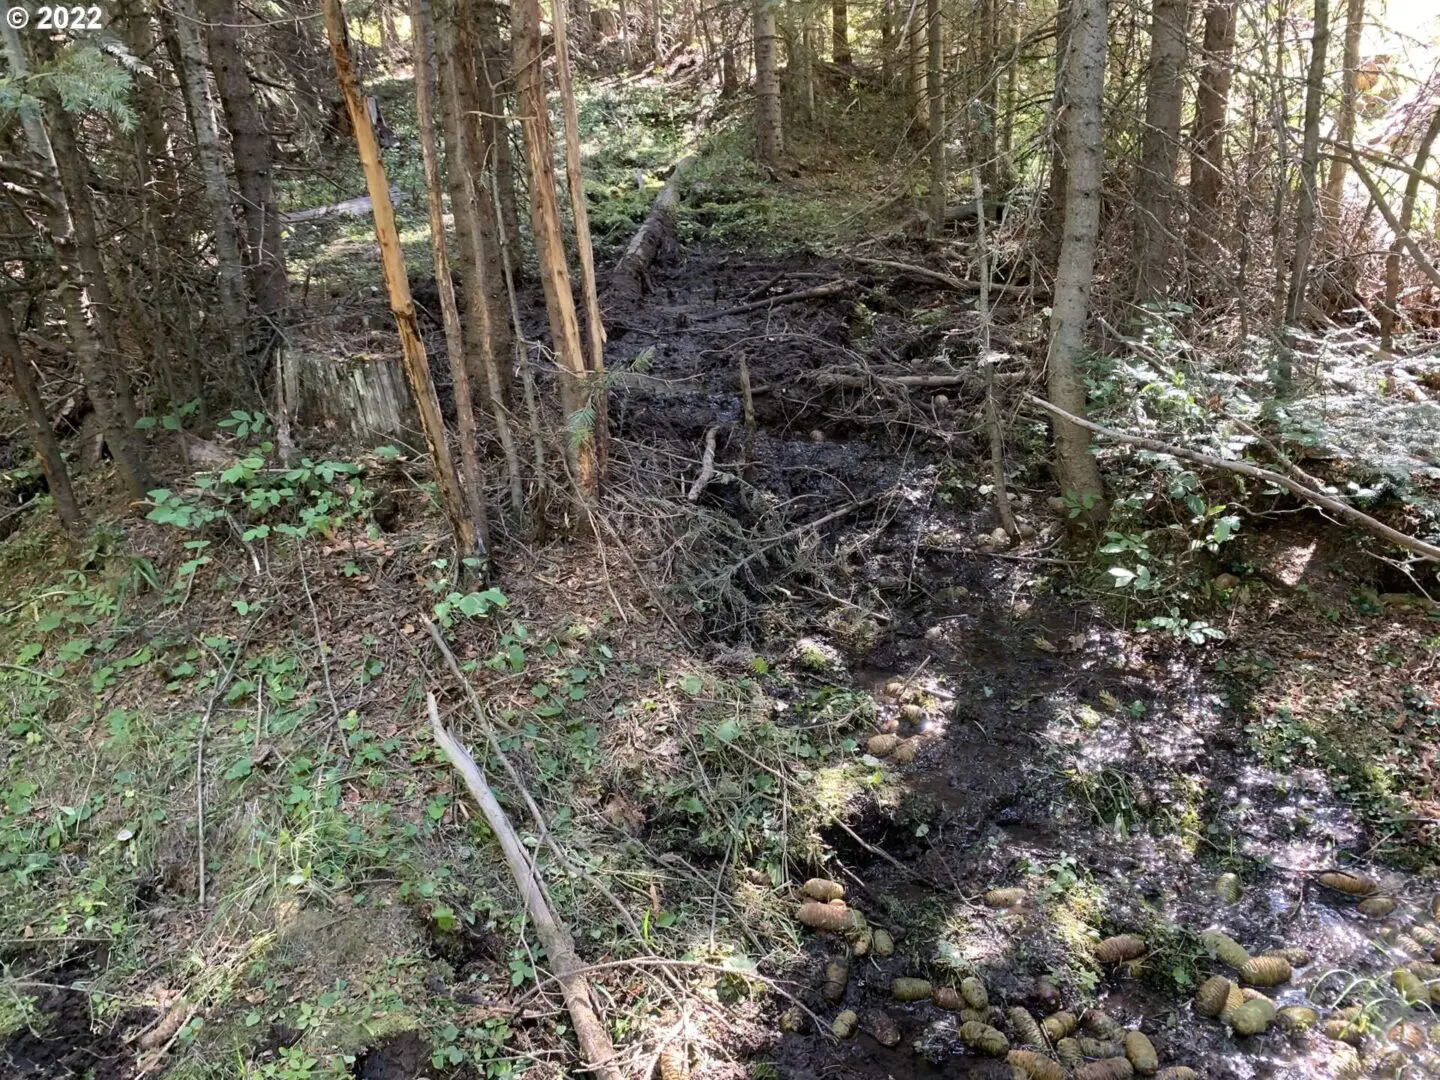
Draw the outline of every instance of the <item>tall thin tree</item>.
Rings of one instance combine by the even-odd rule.
[[[775,9],[775,0],[753,0],[756,113],[756,157],[760,163],[774,167],[778,162],[784,148]]]
[[[541,62],[541,20],[539,0],[514,0],[512,6],[514,61],[526,155],[530,174],[531,223],[542,280],[554,352],[561,369],[560,389],[575,480],[582,492],[596,492],[600,479],[596,454],[594,428],[598,413],[590,403],[588,369],[571,288],[557,198],[550,119]]]
[[[1135,302],[1139,305],[1150,305],[1164,298],[1168,292],[1172,210],[1175,199],[1175,170],[1178,157],[1190,0],[1155,0],[1152,10],[1146,108],[1136,186],[1136,210],[1132,254]]]
[[[1310,62],[1307,71],[1298,196],[1295,213],[1294,241],[1287,297],[1283,314],[1285,337],[1278,351],[1276,390],[1280,396],[1287,396],[1293,388],[1293,330],[1299,322],[1307,292],[1311,257],[1318,212],[1318,173],[1321,115],[1325,92],[1325,80],[1329,33],[1329,0],[1314,0]]]
[[[350,55],[349,36],[341,0],[323,0],[324,21],[334,60],[338,84],[351,121],[371,201],[384,279],[400,338],[403,366],[416,403],[444,509],[450,522],[459,555],[463,558],[487,554],[488,533],[482,507],[468,507],[451,454],[424,344],[420,336],[388,184],[367,105]]]
[[[1221,203],[1224,180],[1224,152],[1230,91],[1233,77],[1232,59],[1236,42],[1236,0],[1210,0],[1205,10],[1202,43],[1204,63],[1200,73],[1196,96],[1195,119],[1189,166],[1188,249],[1192,265],[1203,267],[1214,265],[1217,250],[1216,236],[1221,216]]]
[[[1064,64],[1064,91],[1068,117],[1065,126],[1067,175],[1063,235],[1053,295],[1050,342],[1047,363],[1048,400],[1073,415],[1084,416],[1087,397],[1076,367],[1085,350],[1085,335],[1099,234],[1103,161],[1102,103],[1107,47],[1107,0],[1070,0],[1068,20],[1068,41]],[[1086,430],[1066,420],[1054,420],[1057,470],[1064,492],[1093,506],[1104,496],[1101,480]]]

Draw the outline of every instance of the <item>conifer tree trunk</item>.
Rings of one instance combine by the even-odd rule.
[[[47,203],[48,226],[60,281],[58,292],[77,366],[125,485],[134,499],[143,499],[152,486],[151,476],[141,456],[132,425],[127,423],[114,370],[106,362],[97,330],[90,284],[76,249],[74,219],[44,115],[34,99],[24,99],[18,104],[21,122],[39,177],[38,186]],[[23,77],[30,68],[18,32],[7,23],[0,28],[11,73]],[[56,108],[52,98],[46,108]]]
[[[1071,0],[1068,21],[1068,44],[1065,59],[1064,86],[1068,120],[1065,128],[1067,176],[1063,237],[1053,295],[1050,344],[1047,362],[1048,400],[1073,415],[1083,417],[1087,398],[1075,364],[1085,350],[1085,335],[1100,223],[1103,152],[1102,103],[1107,44],[1106,0]],[[1077,498],[1098,501],[1104,496],[1098,469],[1090,450],[1090,437],[1084,429],[1067,421],[1054,421],[1057,469],[1063,491]]]
[[[832,61],[838,65],[847,65],[853,62],[848,33],[848,17],[847,0],[832,0]]]
[[[1295,234],[1288,292],[1284,313],[1284,326],[1288,329],[1297,326],[1303,308],[1309,279],[1310,261],[1318,210],[1318,175],[1320,124],[1324,95],[1329,29],[1329,0],[1314,0],[1311,55],[1307,73],[1298,198],[1295,214]],[[1286,341],[1279,350],[1276,384],[1277,393],[1283,397],[1291,393],[1293,382],[1293,349]]]
[[[1213,266],[1218,256],[1216,234],[1222,215],[1223,172],[1227,114],[1232,77],[1232,61],[1236,40],[1236,0],[1209,0],[1205,13],[1202,46],[1204,61],[1197,88],[1195,126],[1190,158],[1188,250],[1191,262],[1202,267]]]
[[[460,355],[475,379],[480,379],[507,465],[511,503],[517,517],[525,514],[523,483],[509,412],[510,395],[503,374],[509,371],[509,359],[515,344],[503,281],[505,260],[503,236],[495,231],[495,204],[476,182],[485,183],[484,170],[475,162],[476,140],[473,125],[463,137],[465,108],[460,99],[466,78],[460,75],[463,50],[455,21],[465,13],[455,5],[447,5],[448,9],[435,25],[442,119],[447,150],[446,173],[456,233],[461,278],[467,300]],[[503,306],[497,310],[493,294],[499,290]],[[415,42],[419,49],[421,24],[417,23]],[[482,232],[488,222],[490,234]],[[430,23],[427,3],[426,24]]]
[[[1342,94],[1336,122],[1336,140],[1343,147],[1348,147],[1355,135],[1360,51],[1365,15],[1365,0],[1347,0],[1345,31],[1343,49],[1343,75]],[[1347,167],[1343,149],[1329,161],[1323,204],[1323,213],[1326,228],[1338,228]]]
[[[566,261],[556,189],[551,130],[542,69],[539,0],[512,0],[514,63],[530,179],[531,224],[542,278],[554,354],[561,370],[560,389],[575,480],[582,492],[595,493],[599,483],[594,431],[598,413],[589,410],[587,367]]]
[[[486,182],[483,175],[489,168],[498,168],[499,141],[505,134],[492,123],[497,104],[489,83],[482,49],[477,42],[476,5],[469,0],[456,0],[446,34],[451,55],[447,58],[455,73],[445,93],[454,96],[462,141],[455,153],[455,160],[463,164],[468,195],[463,205],[470,216],[477,269],[474,324],[482,329],[487,343],[479,353],[486,370],[474,373],[487,397],[499,392],[499,403],[508,409],[513,395],[509,366],[498,359],[509,355],[513,342],[502,278],[494,269],[503,252],[497,218],[491,201],[483,197]]]
[[[917,133],[928,132],[928,97],[926,83],[926,29],[925,22],[926,0],[912,0],[908,46],[908,68],[913,130]]]
[[[27,414],[37,455],[58,515],[65,528],[74,531],[83,523],[70,481],[60,445],[54,434],[50,419],[29,363],[23,355],[8,302],[0,300],[0,352],[8,358],[16,393]]]
[[[464,491],[468,501],[471,519],[478,522],[486,519],[483,479],[479,464],[478,437],[474,404],[467,367],[465,345],[452,278],[450,273],[443,220],[442,193],[434,119],[435,69],[428,30],[430,19],[427,0],[412,0],[413,68],[419,132],[425,178],[433,260],[454,394]]]
[[[323,0],[323,13],[339,84],[352,124],[372,206],[385,283],[400,336],[403,366],[418,410],[442,503],[452,529],[460,558],[487,554],[488,534],[482,505],[468,507],[451,455],[423,341],[420,336],[387,181],[376,137],[350,54],[348,32],[340,0]]]
[[[1147,85],[1146,111],[1136,186],[1136,213],[1132,252],[1135,303],[1147,306],[1163,299],[1168,292],[1172,208],[1175,200],[1175,171],[1178,155],[1190,0],[1156,0],[1152,8],[1150,58]]]
[[[596,458],[599,477],[603,481],[608,455],[608,411],[603,381],[605,369],[604,350],[606,335],[599,303],[581,157],[579,123],[570,70],[566,10],[567,0],[554,0],[556,48],[556,75],[563,120],[567,182],[580,274],[581,290],[586,319],[587,364],[595,413]]]
[[[244,270],[235,221],[232,214],[224,151],[220,138],[214,103],[208,85],[204,52],[198,29],[199,21],[194,0],[169,0],[175,14],[169,21],[180,62],[179,66],[205,191],[211,225],[214,230],[222,323],[232,348],[244,339],[249,309]]]
[[[781,98],[778,68],[778,52],[774,0],[754,0],[754,46],[756,77],[756,153],[758,162],[773,167],[777,164],[783,152],[783,136]]]
[[[930,182],[929,201],[930,223],[932,235],[936,235],[943,226],[947,196],[947,159],[945,109],[945,94],[943,82],[943,29],[940,0],[926,0],[926,15],[928,30],[927,63],[927,75]]]
[[[489,164],[498,183],[498,208],[496,214],[502,234],[501,243],[512,276],[517,280],[523,276],[518,206],[515,186],[516,168],[510,141],[511,124],[506,115],[506,101],[512,92],[501,40],[501,18],[497,0],[475,0],[478,26],[479,60],[479,105],[485,128],[485,143],[490,155]]]
[[[94,323],[101,350],[101,360],[114,379],[116,400],[127,428],[134,429],[139,415],[125,358],[119,343],[118,310],[101,252],[100,232],[91,200],[89,162],[78,144],[76,131],[70,116],[58,105],[52,109],[50,129],[53,151],[71,211],[76,255],[88,285]]]
[[[248,251],[248,278],[257,313],[273,318],[283,311],[286,303],[287,278],[281,242],[281,223],[276,199],[272,155],[273,139],[266,127],[245,62],[239,38],[240,12],[235,0],[204,0],[208,49],[216,85],[229,133]]]

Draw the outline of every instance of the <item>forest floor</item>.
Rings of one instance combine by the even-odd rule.
[[[794,171],[771,179],[742,159],[738,127],[712,121],[673,250],[638,303],[608,310],[613,467],[593,531],[536,544],[502,536],[491,591],[458,586],[423,459],[401,445],[354,452],[314,438],[298,471],[264,469],[265,418],[248,416],[216,436],[236,458],[209,481],[177,472],[145,521],[123,517],[104,468],[80,478],[88,504],[118,511],[78,549],[33,513],[0,546],[0,674],[6,759],[0,770],[0,1069],[15,1077],[366,1078],[561,1076],[574,1066],[566,1017],[503,865],[424,722],[427,689],[478,757],[485,735],[424,624],[437,620],[565,856],[553,857],[514,791],[499,787],[586,962],[629,1076],[733,1077],[1008,1076],[1010,1068],[959,1044],[952,1013],[891,997],[893,978],[983,979],[994,1007],[1098,1009],[1149,1034],[1162,1060],[1217,1078],[1349,1075],[1348,1050],[1317,1029],[1240,1038],[1190,1007],[1197,986],[1222,966],[1201,936],[1219,928],[1255,953],[1288,946],[1309,954],[1275,998],[1339,1018],[1374,1075],[1437,1075],[1428,1008],[1408,1005],[1390,972],[1436,947],[1440,612],[1341,528],[1258,491],[1240,505],[1222,482],[1105,449],[1118,498],[1109,536],[1078,535],[1049,478],[1039,420],[1010,415],[1008,488],[1026,539],[999,544],[973,359],[978,323],[973,297],[853,256],[932,265],[905,223],[904,170],[844,151],[873,116],[792,148]],[[596,86],[587,94],[596,226],[608,249],[623,243],[688,136],[695,104],[663,88]],[[383,353],[389,341],[363,220],[320,224],[300,238],[314,347]],[[829,877],[896,947],[855,956],[828,997],[824,968],[854,945],[795,921],[799,883]],[[1198,394],[1118,365],[1092,372],[1101,408],[1137,397],[1189,428],[1215,423]],[[1019,360],[1044,339],[1039,311],[1005,299],[995,309],[994,339]],[[1316,877],[1338,867],[1369,876],[1395,909],[1371,916]],[[1119,967],[1098,962],[1095,943],[1120,932],[1144,937],[1144,957]],[[1154,567],[1151,592],[1117,590],[1112,567]],[[740,360],[752,386],[756,435],[747,469]],[[733,307],[833,282],[831,294],[733,312]],[[858,1035],[834,1040],[828,1025],[844,1007],[858,1012]],[[690,498],[711,433],[719,475]],[[911,373],[953,376],[953,385],[914,390],[892,380]],[[1410,514],[1412,504],[1377,497],[1378,513]],[[1004,907],[985,902],[997,887],[1022,888]],[[398,82],[390,122],[406,137]]]

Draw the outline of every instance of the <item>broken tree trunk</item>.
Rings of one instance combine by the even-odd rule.
[[[609,292],[614,297],[631,302],[638,300],[644,292],[644,275],[674,231],[674,211],[678,203],[684,174],[696,159],[693,154],[679,160],[675,165],[668,180],[657,197],[646,219],[633,238],[612,272]]]
[[[485,554],[486,526],[480,509],[471,518],[451,454],[423,340],[420,336],[393,209],[376,136],[350,55],[346,22],[340,0],[323,0],[324,17],[339,84],[353,127],[359,154],[373,206],[376,236],[382,259],[383,276],[401,340],[402,358],[407,379],[417,403],[421,424],[436,476],[442,503],[452,526],[459,558]]]
[[[1065,421],[1113,440],[1155,453],[1164,454],[1227,471],[1275,485],[1309,502],[1344,518],[1367,532],[1431,561],[1440,562],[1440,547],[1403,533],[1341,501],[1279,473],[1243,462],[1231,461],[1157,440],[1119,432],[1070,413],[1034,395],[1026,394],[1026,400]]]
[[[427,694],[427,705],[435,739],[461,775],[501,847],[514,880],[561,989],[576,1032],[586,1070],[602,1080],[625,1080],[614,1062],[616,1054],[609,1036],[597,1013],[570,933],[553,913],[545,899],[526,850],[473,758],[442,724],[434,694]]]

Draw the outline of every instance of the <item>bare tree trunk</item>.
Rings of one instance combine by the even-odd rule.
[[[470,384],[465,345],[446,249],[440,177],[433,111],[435,75],[429,35],[430,15],[427,0],[412,0],[413,61],[418,123],[425,177],[433,258],[450,370],[454,389],[460,452],[464,484],[472,520],[487,520],[482,474],[480,469],[474,399]]]
[[[1400,285],[1400,258],[1405,236],[1411,227],[1424,171],[1440,131],[1440,109],[1436,109],[1417,147],[1412,169],[1408,176],[1402,199],[1401,210],[1395,235],[1386,259],[1384,299],[1380,311],[1381,338],[1380,347],[1386,352],[1393,351],[1394,335],[1399,316],[1398,301]]]
[[[132,73],[133,88],[143,160],[142,182],[149,194],[160,202],[175,207],[179,200],[179,182],[169,134],[164,119],[165,91],[152,70]],[[127,48],[137,57],[147,57],[155,43],[151,30],[149,12],[140,0],[130,0],[123,8],[122,31]]]
[[[81,515],[71,487],[61,448],[56,438],[36,380],[29,363],[23,355],[8,302],[0,301],[0,351],[9,358],[16,394],[26,411],[36,452],[59,518],[66,529],[74,532],[82,523]]]
[[[848,13],[846,0],[832,0],[832,61],[838,65],[847,65],[853,62],[848,33]]]
[[[1310,61],[1307,74],[1298,199],[1295,215],[1295,237],[1284,323],[1287,331],[1298,324],[1308,285],[1311,253],[1318,210],[1317,195],[1320,125],[1324,95],[1329,27],[1329,0],[1314,0],[1314,26]],[[1279,396],[1288,396],[1293,386],[1293,350],[1288,340],[1279,348],[1276,387]]]
[[[787,70],[792,82],[796,106],[791,126],[792,133],[807,126],[813,121],[815,113],[814,62],[811,47],[808,20],[802,18],[800,24],[787,39],[789,58]]]
[[[399,37],[397,31],[393,12],[387,0],[377,0],[379,26],[382,52],[388,66],[392,67],[398,63],[399,55]]]
[[[1086,397],[1075,363],[1085,350],[1085,334],[1100,222],[1103,157],[1102,103],[1107,46],[1106,0],[1071,0],[1064,84],[1068,121],[1066,128],[1067,181],[1063,236],[1053,296],[1050,345],[1047,363],[1049,401],[1075,416],[1084,416]],[[1057,419],[1054,424],[1058,472],[1063,492],[1096,506],[1104,493],[1087,431],[1074,424]]]
[[[346,22],[340,0],[323,0],[325,24],[335,63],[337,80],[349,113],[371,201],[387,291],[400,336],[404,368],[417,405],[442,502],[453,531],[459,557],[484,556],[488,549],[488,532],[482,505],[468,508],[450,451],[423,341],[420,337],[388,186],[369,112],[351,60]]]
[[[599,306],[581,159],[579,129],[570,68],[565,2],[555,0],[556,78],[562,111],[567,178],[581,279],[581,289],[585,307],[589,370],[593,373],[604,374],[603,349],[606,337]]]
[[[974,33],[978,38],[975,61],[967,65],[977,82],[974,92],[975,114],[973,121],[976,164],[985,190],[991,193],[991,198],[998,198],[1001,192],[999,155],[997,151],[997,130],[999,86],[998,75],[998,0],[980,0]]]
[[[917,132],[928,132],[928,95],[926,83],[926,31],[924,10],[927,0],[912,0],[908,46],[909,86],[913,129]]]
[[[947,195],[947,147],[945,113],[945,94],[943,82],[943,29],[940,0],[926,0],[926,16],[928,29],[927,72],[930,185],[929,197],[930,233],[936,237],[943,227]]]
[[[455,97],[461,120],[462,150],[465,156],[466,187],[470,196],[464,205],[472,216],[476,263],[479,275],[475,284],[485,303],[476,311],[489,344],[480,354],[485,363],[484,384],[490,394],[499,393],[499,402],[508,409],[512,396],[510,369],[500,359],[509,354],[513,345],[507,305],[500,276],[491,271],[503,252],[499,234],[501,226],[488,199],[482,198],[485,182],[481,174],[498,161],[499,139],[504,139],[504,131],[488,121],[496,111],[495,96],[491,91],[482,48],[478,48],[475,34],[476,6],[469,0],[457,0],[453,6],[453,65],[456,76],[447,92]]]
[[[1168,293],[1172,210],[1175,199],[1175,171],[1178,155],[1190,0],[1156,0],[1152,8],[1151,37],[1145,121],[1136,189],[1136,227],[1133,237],[1132,259],[1135,303],[1142,306],[1162,301]]]
[[[895,54],[896,50],[894,38],[895,0],[882,0],[879,19],[879,25],[881,56],[881,72],[882,84],[887,94],[891,90],[895,72]]]
[[[1360,60],[1360,51],[1365,15],[1365,0],[1347,0],[1343,58],[1343,77],[1342,94],[1336,123],[1336,139],[1343,147],[1351,144],[1355,135],[1358,92],[1358,71]],[[1346,159],[1338,154],[1330,159],[1322,205],[1322,215],[1325,229],[1332,230],[1339,227],[1346,171]]]
[[[507,115],[506,102],[512,91],[501,40],[501,16],[496,0],[475,0],[479,35],[479,109],[484,114],[485,144],[489,154],[489,164],[498,183],[498,208],[495,212],[501,234],[500,239],[510,272],[515,279],[523,278],[523,263],[515,182],[516,168],[510,141],[511,125]],[[513,336],[508,331],[497,340],[513,343]]]
[[[1203,53],[1204,61],[1197,88],[1195,125],[1190,161],[1188,249],[1191,263],[1212,268],[1220,254],[1215,240],[1222,218],[1223,169],[1226,122],[1232,78],[1232,61],[1236,39],[1236,0],[1209,0],[1204,17]]]
[[[100,233],[91,199],[89,161],[78,144],[76,132],[70,115],[60,106],[53,110],[50,131],[54,154],[71,211],[76,255],[88,285],[94,323],[101,349],[101,361],[113,376],[117,404],[127,428],[134,430],[139,415],[125,358],[119,343],[118,312],[107,271],[101,255]]]
[[[599,482],[594,433],[596,413],[589,411],[588,373],[565,255],[556,190],[550,122],[541,63],[540,0],[512,0],[514,62],[525,147],[530,173],[531,224],[540,268],[552,338],[552,347],[561,370],[560,390],[576,483],[583,493],[595,493]]]
[[[603,481],[608,455],[608,422],[607,401],[603,381],[605,369],[604,350],[606,335],[600,309],[581,158],[579,124],[571,77],[565,8],[568,0],[554,0],[557,87],[562,109],[567,179],[586,320],[587,358],[595,416],[594,424],[598,478]]]
[[[1019,540],[1019,529],[1009,502],[1004,460],[1004,435],[998,407],[994,371],[998,355],[992,351],[989,303],[990,271],[986,232],[986,217],[982,182],[977,171],[972,173],[973,195],[975,200],[977,269],[979,288],[977,295],[977,313],[980,325],[979,360],[983,368],[985,381],[985,422],[988,432],[991,472],[999,521],[1012,540]]]
[[[40,105],[32,99],[22,99],[19,104],[20,120],[32,154],[37,161],[40,192],[46,200],[50,237],[60,277],[59,295],[76,361],[109,446],[125,484],[134,498],[143,499],[152,486],[151,477],[140,454],[132,425],[127,423],[113,371],[105,363],[96,326],[90,284],[77,254],[73,213],[61,179],[63,164],[58,162]],[[11,74],[22,78],[30,69],[18,33],[8,22],[1,29]],[[46,107],[57,108],[52,96]]]
[[[266,128],[245,63],[239,38],[240,12],[235,0],[204,0],[207,37],[212,68],[230,135],[236,180],[246,227],[251,292],[258,314],[272,319],[281,313],[286,305],[287,280],[273,174],[272,147],[275,142]]]
[[[1055,83],[1050,116],[1051,133],[1050,143],[1051,159],[1046,201],[1042,222],[1041,238],[1037,251],[1038,262],[1046,269],[1057,266],[1064,232],[1065,198],[1069,182],[1066,158],[1069,141],[1069,124],[1070,110],[1067,105],[1066,76],[1066,59],[1070,37],[1069,3],[1058,8],[1056,19]]]
[[[214,104],[206,76],[207,67],[198,29],[199,22],[194,0],[170,0],[174,13],[170,23],[181,62],[181,76],[196,141],[196,152],[204,183],[215,240],[221,313],[227,338],[232,348],[243,342],[248,320],[248,304],[244,272],[235,220],[232,214],[223,147],[221,143]]]
[[[775,15],[772,0],[754,0],[754,45],[756,76],[756,151],[758,162],[772,167],[777,164],[783,152],[782,108],[778,70],[778,53]]]

